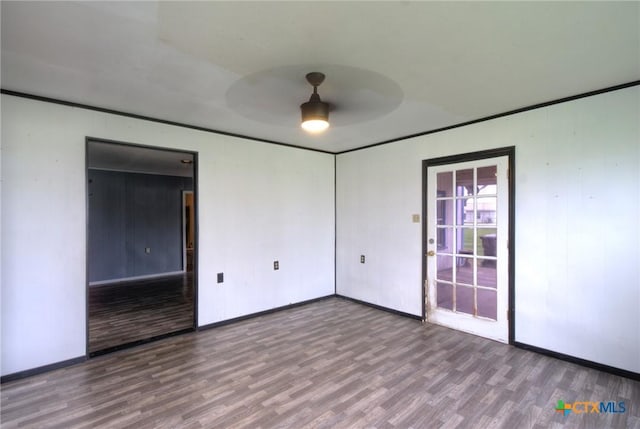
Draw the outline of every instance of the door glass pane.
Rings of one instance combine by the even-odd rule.
[[[473,255],[474,228],[456,228],[457,238],[457,246],[456,253],[460,254],[464,254]]]
[[[474,302],[474,290],[472,287],[460,286],[456,286],[456,311],[474,315],[473,314]]]
[[[496,225],[496,210],[497,204],[496,197],[478,197],[476,201],[476,217],[478,225]]]
[[[466,169],[462,170],[456,170],[456,197],[473,195],[474,182],[473,179],[473,169]]]
[[[476,254],[479,256],[496,256],[496,246],[497,228],[478,228],[477,231],[478,238],[477,241]]]
[[[437,255],[437,273],[436,278],[440,280],[453,281],[453,261],[454,257],[447,255]]]
[[[444,308],[451,310],[453,310],[453,285],[439,282],[437,284],[436,298],[437,302],[437,307]]]
[[[437,173],[437,193],[438,197],[453,197],[453,172],[450,171],[448,172]]]
[[[478,311],[478,316],[487,317],[497,321],[497,296],[495,290],[488,290],[479,288],[477,289]]]
[[[477,285],[486,287],[497,288],[497,273],[495,261],[491,260],[477,259],[477,264],[476,268],[477,272]]]
[[[461,283],[469,285],[473,285],[473,259],[466,257],[461,257],[457,256],[456,259],[457,266],[456,269],[456,282],[457,284]]]
[[[453,227],[437,227],[436,241],[438,253],[453,253]]]
[[[456,225],[473,225],[474,209],[474,198],[457,198],[455,201],[455,221]]]
[[[450,200],[437,200],[437,225],[453,225],[453,200],[449,199]]]
[[[495,194],[495,186],[497,183],[497,166],[489,166],[487,167],[481,167],[477,169],[477,185],[480,190],[479,194],[489,194],[482,191],[483,188],[487,190],[493,186],[493,194]]]

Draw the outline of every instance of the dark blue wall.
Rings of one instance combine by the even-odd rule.
[[[89,281],[93,282],[164,273],[182,270],[182,190],[193,190],[192,178],[94,170],[89,170]],[[147,246],[152,252],[145,253]]]

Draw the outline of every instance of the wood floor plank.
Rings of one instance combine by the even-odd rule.
[[[415,321],[338,298],[334,298],[208,330],[178,336],[96,358],[74,366],[1,385],[1,428],[213,428],[465,428],[470,427],[541,428],[556,427],[575,428],[600,427],[640,428],[640,383],[452,330]],[[625,401],[627,412],[619,414],[592,414],[563,416],[554,410],[558,399],[568,401]]]

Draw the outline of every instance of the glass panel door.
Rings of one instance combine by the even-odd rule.
[[[427,320],[436,323],[506,342],[508,337],[507,309],[508,295],[508,251],[507,246],[508,224],[508,184],[507,175],[508,157],[490,159],[430,167],[427,172],[427,228],[428,232],[427,275]]]

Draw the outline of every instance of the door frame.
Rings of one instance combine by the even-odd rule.
[[[428,168],[435,166],[506,156],[508,157],[508,192],[509,196],[508,213],[509,224],[508,237],[508,344],[513,344],[515,340],[515,146],[511,146],[468,153],[447,156],[427,159],[422,161],[422,237],[422,283],[421,287],[422,293],[422,320],[426,323],[427,315],[426,300],[428,283],[427,278],[427,266],[426,257],[427,251],[428,229],[427,225],[428,205],[427,191],[428,187]]]
[[[195,209],[195,195],[193,190],[189,191],[183,190],[181,193],[182,215],[182,252],[183,270],[186,274],[188,265],[187,262],[187,255],[188,249],[185,238],[188,234],[187,227],[187,222],[186,203],[187,195],[192,195],[193,203],[192,209]],[[194,258],[195,256],[195,212],[194,215],[194,247],[192,248],[194,251]]]
[[[85,213],[85,331],[85,360],[93,357],[89,349],[90,332],[89,315],[89,247],[90,243],[89,236],[89,155],[89,145],[93,142],[155,150],[188,154],[193,157],[192,168],[192,186],[194,218],[194,257],[193,262],[194,266],[193,273],[193,317],[192,326],[184,331],[191,332],[198,330],[198,292],[199,228],[199,200],[198,171],[199,159],[196,151],[139,144],[89,136],[85,136],[85,164],[84,168],[85,172],[84,183]],[[144,342],[153,341],[170,336],[183,333],[183,330],[178,332],[165,334],[122,347],[132,347]],[[184,206],[180,209],[184,212]]]

